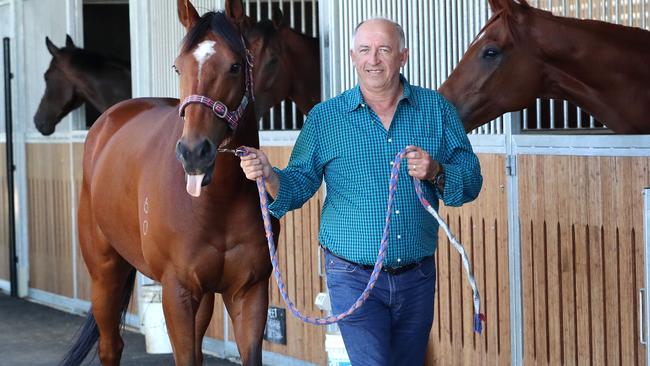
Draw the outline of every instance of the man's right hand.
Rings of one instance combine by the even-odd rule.
[[[249,147],[246,147],[249,153],[245,156],[241,156],[241,160],[240,165],[247,179],[251,180],[255,180],[261,177],[265,178],[266,188],[269,194],[274,198],[279,188],[279,178],[273,169],[265,153],[261,150]]]

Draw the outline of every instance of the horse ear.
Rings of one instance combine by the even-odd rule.
[[[226,0],[225,12],[227,17],[233,20],[234,24],[241,24],[247,21],[245,13],[244,6],[242,0]]]
[[[48,50],[52,56],[56,56],[59,52],[59,48],[54,45],[50,40],[49,37],[46,36],[45,42]]]
[[[282,11],[278,8],[276,6],[273,11],[272,18],[272,22],[274,26],[275,29],[279,29],[286,25]]]
[[[181,23],[186,29],[188,32],[192,28],[199,18],[198,12],[196,10],[189,0],[177,0],[177,6],[178,16]]]
[[[75,46],[75,45],[71,37],[69,37],[71,36],[66,34],[66,47],[74,48]]]

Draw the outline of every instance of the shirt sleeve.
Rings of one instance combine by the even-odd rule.
[[[441,96],[443,113],[443,155],[444,157],[441,162],[445,173],[445,180],[444,191],[441,198],[446,206],[460,206],[475,199],[478,195],[481,189],[483,180],[478,158],[474,153],[471,145],[460,120],[454,107]]]
[[[289,211],[299,208],[314,195],[321,185],[323,174],[323,168],[319,156],[319,140],[318,125],[322,116],[315,107],[307,117],[295,144],[287,167],[283,169],[273,168],[279,178],[279,189],[274,200],[269,205],[269,210],[273,216],[279,219]]]

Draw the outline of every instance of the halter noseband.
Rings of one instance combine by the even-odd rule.
[[[202,104],[210,108],[217,117],[226,120],[231,130],[235,132],[249,102],[249,94],[250,96],[250,101],[254,101],[253,68],[253,57],[251,53],[246,47],[246,44],[242,36],[242,41],[245,53],[246,72],[245,76],[246,80],[246,89],[239,106],[235,111],[228,111],[228,107],[223,102],[213,100],[207,96],[193,94],[184,99],[179,108],[179,116],[183,119],[186,107],[191,104]]]

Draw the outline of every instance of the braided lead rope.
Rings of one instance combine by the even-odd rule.
[[[482,325],[481,321],[486,321],[486,318],[484,314],[480,313],[480,298],[475,279],[471,270],[471,266],[465,250],[462,245],[451,232],[448,226],[424,196],[421,185],[421,181],[418,179],[414,179],[414,184],[417,196],[424,207],[438,222],[445,232],[451,243],[461,256],[464,267],[471,287],[473,292],[474,321],[474,332],[481,333],[482,329]]]
[[[256,180],[260,201],[261,208],[274,276],[283,299],[290,310],[296,317],[307,323],[318,325],[326,325],[334,323],[350,315],[364,304],[375,285],[382,268],[387,249],[393,201],[396,190],[401,162],[407,152],[404,148],[395,157],[391,171],[388,202],[385,223],[377,259],[366,288],[352,306],[344,312],[324,318],[311,317],[302,314],[295,306],[289,297],[279,269],[276,247],[273,236],[271,221],[268,206],[268,196],[266,191],[264,178],[260,177]],[[471,271],[469,261],[462,246],[451,233],[447,225],[437,214],[428,201],[424,198],[419,179],[414,178],[414,183],[417,195],[425,209],[434,216],[445,231],[453,244],[463,258],[463,264],[466,270],[473,293],[475,315],[474,316],[474,331],[480,333],[482,329],[481,320],[485,321],[485,316],[480,313],[480,299],[476,283]],[[240,148],[234,151],[236,156],[243,156],[248,154],[248,149]]]

